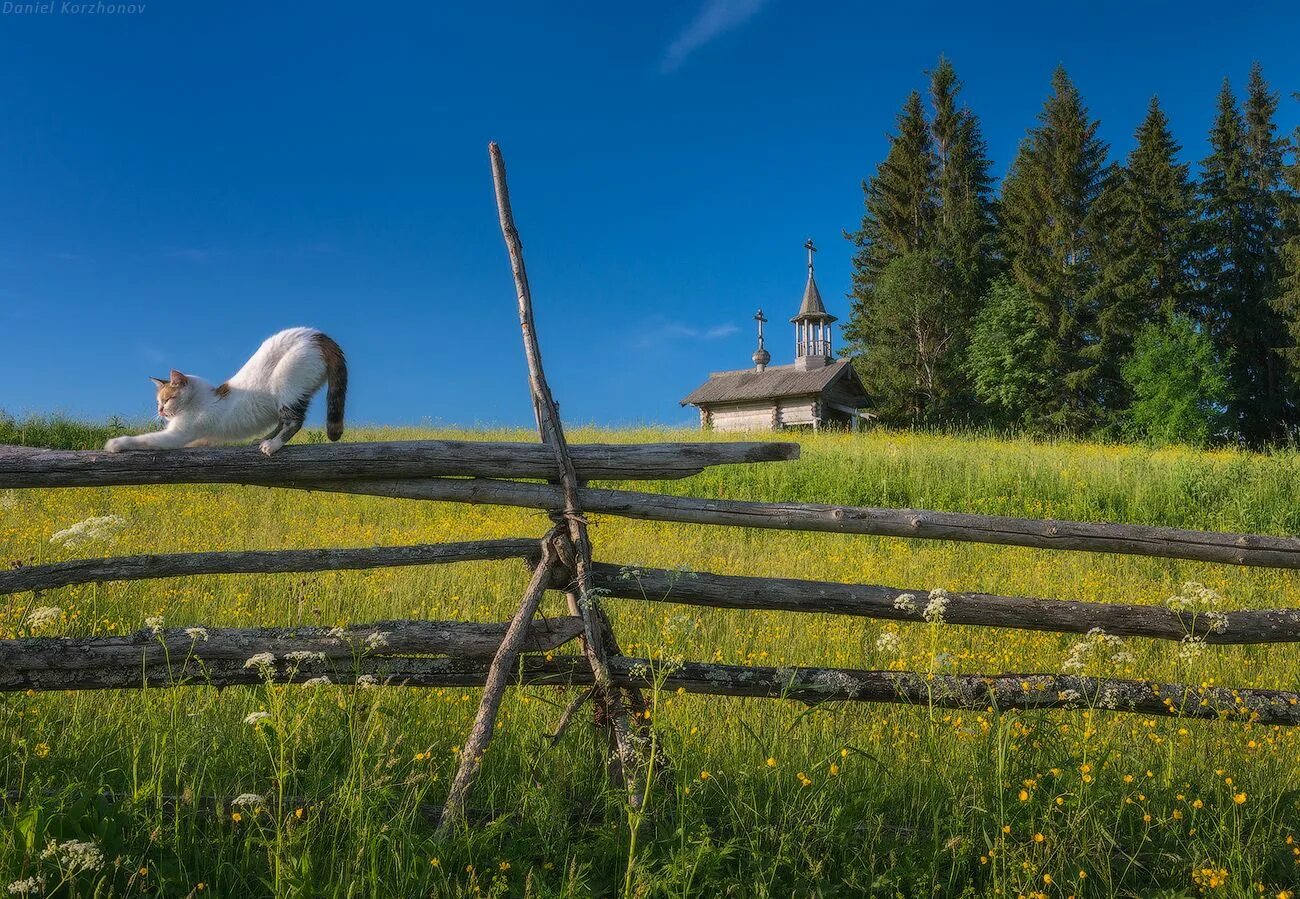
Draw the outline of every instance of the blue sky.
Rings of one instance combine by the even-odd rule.
[[[1160,94],[1188,159],[1200,159],[1222,77],[1241,85],[1255,58],[1285,97],[1279,119],[1286,132],[1299,122],[1298,4],[1018,3],[807,4],[784,0],[692,0],[680,3],[492,4],[189,2],[146,0],[139,14],[100,15],[15,13],[4,0],[0,33],[0,409],[146,418],[153,406],[148,377],[173,366],[219,380],[232,372],[269,332],[299,323],[322,327],[342,342],[352,366],[349,418],[356,423],[531,423],[510,276],[494,212],[486,143],[498,139],[506,156],[553,388],[570,422],[691,422],[676,401],[711,370],[748,365],[755,307],[769,312],[775,362],[790,361],[788,325],[803,289],[803,239],[819,241],[818,281],[832,311],[846,317],[850,247],[839,235],[861,219],[860,182],[882,157],[898,106],[942,52],[953,59],[1001,174],[1044,100],[1053,67],[1065,63],[1116,154],[1125,154],[1151,94]]]

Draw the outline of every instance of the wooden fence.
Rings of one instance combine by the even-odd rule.
[[[536,508],[550,511],[554,526],[544,537],[370,548],[185,553],[79,560],[0,571],[0,594],[45,591],[76,584],[216,574],[298,572],[523,559],[534,572],[514,619],[504,624],[398,620],[338,628],[158,628],[123,637],[53,637],[0,640],[0,691],[115,689],[292,682],[379,683],[396,686],[480,686],[485,690],[442,816],[443,828],[463,820],[467,796],[492,734],[502,693],[509,683],[585,687],[562,717],[561,730],[588,697],[598,706],[630,804],[639,804],[644,774],[640,717],[654,662],[623,655],[602,604],[609,599],[678,603],[723,608],[832,613],[911,622],[924,621],[924,603],[898,602],[903,594],[926,595],[926,589],[670,571],[593,562],[585,514],[594,513],[668,522],[947,540],[1300,569],[1300,539],[1111,524],[1050,521],[906,510],[706,499],[587,487],[587,481],[684,478],[714,465],[779,462],[798,458],[797,444],[772,442],[569,446],[546,382],[533,324],[532,302],[499,150],[492,144],[491,155],[502,227],[512,264],[533,400],[542,444],[436,441],[289,446],[269,459],[250,448],[108,454],[0,447],[0,489],[155,484],[244,484],[391,497]],[[769,668],[686,662],[667,672],[665,686],[697,693],[801,700],[905,703],[968,709],[1108,708],[1123,713],[1300,725],[1300,693],[1041,673],[945,674],[828,668]],[[1224,644],[1300,642],[1300,609],[1192,613],[1155,605],[1078,602],[974,593],[949,593],[942,620],[954,624],[1076,633],[1100,629],[1111,635]],[[565,592],[570,615],[538,621],[533,614],[547,589]],[[582,654],[538,656],[577,638]]]

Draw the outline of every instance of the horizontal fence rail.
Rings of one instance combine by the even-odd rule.
[[[449,655],[462,659],[491,659],[506,633],[507,625],[443,621],[387,621],[336,629],[320,627],[276,628],[170,628],[115,637],[55,637],[0,640],[0,691],[105,689],[181,685],[187,682],[220,686],[258,683],[267,672],[301,681],[326,676],[338,671],[377,670],[387,657],[412,654]],[[523,637],[523,651],[540,652],[555,649],[582,634],[581,618],[566,616],[532,621]],[[272,656],[263,663],[249,661],[266,652]],[[426,661],[405,659],[404,665]]]
[[[947,624],[1084,634],[1097,627],[1109,635],[1181,641],[1189,636],[1213,644],[1254,644],[1300,642],[1300,609],[1189,612],[1151,605],[1072,601],[948,591],[941,618]],[[595,563],[592,578],[610,597],[734,609],[829,613],[908,622],[926,622],[927,589],[698,573]]]
[[[0,595],[106,581],[139,580],[196,575],[306,572],[425,565],[535,557],[539,551],[536,539],[506,538],[502,539],[444,544],[424,544],[384,547],[250,551],[231,551],[141,555],[95,559],[80,559],[0,571]]]
[[[49,589],[88,583],[213,574],[310,572],[513,559],[537,559],[538,545],[534,539],[510,538],[457,543],[367,548],[187,553],[87,559],[0,571],[0,594]],[[1097,627],[1112,635],[1180,641],[1189,636],[1215,644],[1258,644],[1300,642],[1300,608],[1193,613],[1155,605],[1088,602],[949,591],[942,619],[949,624],[1083,634]],[[593,584],[611,597],[731,609],[826,613],[911,622],[924,622],[928,589],[779,578],[753,577],[593,563]],[[899,597],[910,594],[911,600],[900,603]]]
[[[746,698],[781,698],[816,704],[831,702],[887,703],[968,710],[977,712],[1095,708],[1124,713],[1285,726],[1300,726],[1300,693],[1265,689],[1209,687],[1063,674],[938,674],[814,667],[778,668],[687,662],[668,667],[656,678],[656,661],[616,655],[609,660],[612,684],[619,687],[663,690]],[[332,683],[400,687],[483,687],[490,666],[485,658],[423,658],[363,656],[338,667],[304,665],[279,655],[265,666],[246,667],[242,660],[216,660],[176,673],[181,664],[141,666],[139,658],[50,676],[63,684],[56,689],[85,690],[188,686],[224,687],[269,682],[290,684],[327,679]],[[595,680],[589,666],[581,656],[563,655],[548,660],[535,655],[522,658],[512,683],[533,686],[590,686]],[[9,675],[0,690],[27,689]],[[42,677],[39,688],[50,689],[48,680]]]
[[[1040,549],[1122,554],[1284,569],[1300,569],[1300,538],[1204,531],[1156,526],[1029,519],[936,511],[697,498],[598,488],[580,488],[579,499],[585,511],[643,520],[801,531],[931,539],[1029,547]],[[412,480],[294,483],[294,487],[367,495],[544,509],[554,508],[561,494],[554,486],[484,479],[464,480],[426,479]]]
[[[28,488],[200,483],[224,483],[279,486],[294,480],[330,480],[364,478],[416,478],[447,476],[552,479],[557,471],[553,449],[539,444],[507,442],[434,440],[305,445],[290,445],[269,458],[253,447],[120,452],[33,450],[0,446],[0,488]],[[689,476],[715,465],[794,460],[799,455],[799,444],[772,442],[702,442],[646,444],[576,444],[571,447],[575,470],[582,479],[675,479]]]

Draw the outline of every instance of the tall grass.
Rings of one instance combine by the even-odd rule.
[[[0,812],[0,885],[43,874],[47,893],[62,879],[54,858],[40,859],[48,841],[93,840],[106,856],[102,869],[65,873],[61,893],[82,895],[485,896],[941,896],[1278,895],[1300,879],[1300,740],[1293,731],[1231,722],[1185,723],[1101,711],[1005,713],[655,695],[656,750],[668,763],[644,816],[630,818],[604,776],[601,733],[580,723],[553,749],[546,739],[569,695],[550,688],[512,690],[472,803],[493,818],[440,843],[421,807],[441,802],[477,701],[477,690],[263,686],[255,688],[0,696],[0,763],[11,800]],[[1281,533],[1297,532],[1300,456],[874,433],[804,437],[800,462],[719,469],[646,489],[734,498],[820,501]],[[1161,603],[1193,580],[1220,593],[1227,609],[1296,605],[1296,574],[1188,562],[895,539],[669,525],[592,516],[595,551],[602,561],[719,571],[1092,600]],[[540,535],[548,525],[542,513],[251,488],[195,486],[0,492],[0,564],[32,564],[77,556],[169,551],[386,544]],[[58,618],[38,633],[104,634],[134,631],[155,614],[171,625],[329,624],[406,617],[505,620],[528,579],[520,564],[476,564],[304,575],[207,577],[80,587],[8,598],[0,615],[3,636],[28,635],[32,607],[57,606]],[[624,649],[669,664],[681,658],[782,666],[800,664],[966,672],[1059,671],[1078,638],[935,624],[886,624],[834,616],[718,611],[647,602],[609,602]],[[1192,658],[1168,642],[1129,640],[1119,661],[1093,652],[1091,671],[1219,684],[1294,688],[1300,679],[1300,657],[1288,647],[1214,647]],[[53,532],[100,514],[121,516],[122,527],[102,542],[70,548],[49,542]],[[524,432],[387,430],[350,434],[355,439],[439,437],[534,439]],[[701,439],[694,431],[584,429],[574,441]],[[263,798],[232,810],[217,801],[247,792]]]

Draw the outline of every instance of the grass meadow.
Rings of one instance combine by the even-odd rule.
[[[493,820],[440,842],[420,807],[441,803],[479,697],[475,689],[268,687],[0,695],[0,764],[8,800],[0,810],[0,889],[28,896],[743,896],[1287,896],[1300,879],[1300,733],[1233,722],[1186,722],[1107,712],[968,713],[918,707],[706,698],[668,693],[654,696],[653,728],[672,763],[636,822],[603,777],[603,742],[586,715],[554,749],[546,739],[569,695],[552,687],[511,690],[472,802]],[[1300,533],[1300,455],[1286,450],[1267,455],[872,432],[864,435],[804,435],[801,461],[723,469],[644,489],[730,498],[835,502],[1287,534]],[[661,524],[592,516],[594,551],[604,561],[736,574],[785,576],[1073,599],[1161,604],[1193,581],[1219,593],[1226,609],[1297,605],[1297,574],[1176,561],[936,542]],[[0,564],[34,564],[88,555],[389,544],[541,535],[549,524],[540,512],[220,486],[0,491]],[[3,598],[0,636],[124,634],[155,615],[172,625],[341,624],[401,617],[506,620],[528,579],[521,563],[475,563],[361,572],[209,577],[86,586]],[[1080,637],[787,613],[743,612],[610,600],[616,631],[629,654],[780,666],[802,664],[972,672],[1059,671]],[[1300,653],[1295,647],[1213,647],[1191,656],[1172,643],[1129,639],[1120,654],[1100,645],[1087,658],[1090,672],[1229,685],[1297,688]],[[351,431],[349,439],[533,439],[523,431]],[[55,435],[8,421],[0,441],[98,443],[102,434],[69,426]],[[699,440],[696,431],[581,429],[573,441]],[[68,546],[50,539],[58,532],[96,515],[123,520]],[[228,811],[217,797],[266,796]],[[549,595],[543,611],[562,615],[563,596]]]

